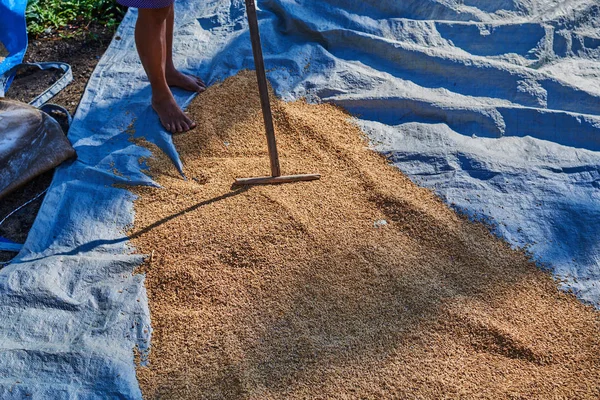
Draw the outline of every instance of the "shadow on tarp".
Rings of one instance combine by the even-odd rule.
[[[97,104],[93,115],[83,121],[84,128],[77,126],[69,132],[69,137],[78,154],[78,159],[69,165],[59,168],[41,210],[51,209],[55,212],[40,212],[22,251],[14,261],[31,261],[28,255],[76,255],[91,251],[111,252],[122,250],[125,238],[118,232],[119,220],[114,218],[122,213],[121,209],[129,210],[131,215],[127,219],[131,219],[133,212],[130,203],[135,197],[124,187],[131,186],[158,186],[144,171],[146,167],[144,159],[152,156],[151,151],[139,144],[138,140],[143,140],[155,145],[168,155],[181,172],[183,167],[170,135],[161,126],[157,115],[149,104],[151,92],[149,86],[106,104]],[[110,237],[100,241],[82,243],[85,237],[102,235],[110,232]],[[47,227],[60,227],[55,234],[49,236]],[[68,243],[69,250],[65,252],[63,243]],[[194,98],[188,92],[180,91],[184,95]],[[128,110],[141,110],[135,114]],[[87,226],[96,233],[88,231]]]
[[[0,271],[0,306],[2,322],[0,328],[0,398],[14,398],[20,394],[34,393],[39,398],[53,398],[60,392],[67,397],[98,398],[113,393],[118,397],[141,398],[137,382],[132,350],[135,346],[143,356],[149,349],[151,330],[143,275],[134,274],[134,270],[142,263],[144,256],[133,254],[123,233],[133,222],[135,196],[124,187],[139,185],[157,186],[144,171],[143,159],[152,156],[149,150],[134,143],[135,138],[143,138],[164,150],[177,164],[179,160],[171,138],[160,126],[158,118],[149,105],[149,88],[144,88],[110,102],[98,101],[89,119],[76,119],[69,136],[79,156],[77,160],[58,167],[35,222],[22,250],[12,262]],[[96,92],[92,83],[85,95]],[[84,110],[88,106],[84,95],[82,102]]]
[[[565,146],[600,152],[600,116],[585,115],[559,111],[536,108],[502,107],[476,108],[456,107],[452,108],[424,101],[403,98],[357,99],[339,99],[332,97],[330,101],[363,120],[373,121],[393,126],[414,122],[430,124],[443,122],[453,130],[464,135],[489,138],[499,138],[507,136],[523,137],[527,136],[556,143]]]
[[[5,357],[0,364],[0,397],[8,399],[17,379],[28,378],[14,393],[33,392],[42,399],[52,387],[72,396],[97,398],[112,392],[126,398],[141,398],[135,376],[132,347],[147,345],[150,333],[143,277],[130,275],[140,261],[122,239],[133,221],[133,194],[113,184],[154,184],[140,169],[139,159],[151,155],[149,151],[129,142],[127,130],[158,144],[176,162],[176,153],[148,106],[148,88],[135,51],[134,36],[135,11],[130,11],[90,80],[69,134],[82,160],[59,169],[18,264],[13,264],[0,271],[0,304],[3,314],[0,326],[0,354]],[[543,79],[541,73],[514,67],[514,75],[499,64],[464,54],[462,60],[446,57],[426,46],[403,43],[403,37],[390,38],[395,46],[375,38],[387,34],[381,29],[391,26],[386,19],[439,20],[478,20],[472,13],[457,13],[450,5],[428,0],[389,0],[373,2],[335,0],[299,3],[290,1],[270,0],[259,3],[267,66],[271,81],[278,94],[287,99],[325,93],[356,96],[376,100],[386,92],[364,93],[378,82],[380,90],[402,86],[407,93],[422,94],[443,93],[437,97],[413,98],[419,112],[421,100],[435,105],[444,99],[479,108],[479,96],[507,96],[498,102],[544,107],[543,91],[548,92],[547,107],[598,114],[598,98],[557,80]],[[175,45],[176,64],[191,72],[200,73],[211,84],[252,65],[252,54],[243,21],[243,0],[202,2],[192,1],[176,2],[178,15]],[[571,220],[546,221],[542,214],[522,215],[509,223],[515,231],[521,226],[534,237],[554,225],[574,226]],[[527,179],[548,182],[544,176],[521,174],[523,193],[504,183],[495,192],[510,191],[510,201],[527,205],[545,193],[529,187]],[[459,192],[474,199],[484,185],[456,171],[445,193]],[[415,177],[428,165],[410,159],[410,149],[404,145],[394,150],[406,153],[408,162],[397,166],[404,170],[410,169]],[[107,241],[93,246],[95,252],[52,258],[52,254],[65,253],[98,240]],[[565,183],[561,197],[569,206],[567,194],[580,186]],[[581,275],[591,274],[595,263],[576,266]],[[514,179],[505,164],[498,171],[508,180]],[[191,96],[177,92],[179,104],[187,104]],[[580,184],[590,197],[595,189],[589,182]],[[434,144],[425,141],[425,154],[430,154]],[[25,257],[47,257],[28,264]],[[452,54],[462,50],[446,43]],[[487,195],[486,207],[497,206],[490,203],[494,197]],[[590,253],[595,251],[589,241],[584,244]],[[456,150],[444,148],[448,157]],[[278,348],[278,338],[273,338],[273,348]],[[519,90],[519,78],[527,78]],[[41,322],[54,324],[47,330]],[[480,80],[482,88],[469,80]],[[455,75],[444,76],[443,71],[450,71]],[[426,67],[423,71],[413,68],[420,65]],[[23,294],[37,293],[30,299]],[[411,21],[406,30],[416,25]]]
[[[172,220],[176,219],[185,214],[196,210],[200,208],[241,194],[249,190],[248,186],[231,191],[215,198],[203,201],[153,223],[142,229],[131,233],[130,235],[108,240],[104,239],[95,240],[81,245],[68,252],[52,254],[55,256],[74,256],[98,252],[102,252],[108,247],[115,245],[120,245],[125,244],[132,239],[135,239]],[[35,258],[22,261],[13,261],[13,264],[38,261],[44,258]]]

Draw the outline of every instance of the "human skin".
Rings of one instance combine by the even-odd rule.
[[[151,85],[152,91],[152,106],[157,113],[164,128],[171,133],[180,133],[193,129],[196,125],[183,111],[177,104],[171,91],[170,86],[178,87],[183,89],[200,93],[206,89],[206,85],[200,78],[184,74],[177,70],[173,62],[173,52],[174,4],[161,8],[140,8],[135,30],[135,38],[137,50],[143,66]]]

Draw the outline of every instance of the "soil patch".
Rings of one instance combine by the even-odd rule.
[[[8,55],[9,54],[8,51],[2,42],[0,40],[0,62],[2,62]]]
[[[100,58],[110,43],[113,33],[109,30],[102,27],[91,27],[89,33],[77,35],[66,39],[55,38],[31,40],[25,58],[25,62],[61,61],[68,63],[72,66],[74,81],[50,101],[66,108],[74,114],[85,89],[87,82]],[[62,74],[56,71],[43,71],[33,68],[25,68],[19,72],[6,97],[12,99],[27,102],[31,101],[56,81]],[[0,235],[17,242],[23,243],[36,217],[43,200],[43,196],[15,214],[0,226]],[[53,172],[49,172],[36,179],[21,189],[12,193],[0,202],[0,220],[14,209],[31,199],[37,194],[48,188],[52,180]],[[15,253],[7,252],[0,252],[0,262],[7,261],[14,257]]]
[[[136,223],[129,235],[140,252],[153,255],[144,266],[153,328],[152,348],[148,367],[138,367],[138,376],[145,398],[250,398],[254,399],[307,398],[598,398],[600,394],[600,323],[598,312],[559,290],[550,275],[538,269],[522,252],[514,251],[479,224],[472,223],[454,213],[431,192],[418,187],[369,147],[362,134],[343,111],[330,105],[273,102],[284,173],[322,173],[322,181],[232,190],[231,185],[235,177],[268,175],[268,161],[254,72],[245,72],[210,88],[193,102],[188,111],[198,124],[196,131],[174,137],[190,179],[184,182],[168,160],[157,150],[149,162],[151,174],[163,188],[137,188]]]
[[[74,115],[88,80],[99,60],[112,40],[113,31],[105,28],[92,26],[88,32],[80,33],[68,38],[62,39],[57,37],[31,40],[23,62],[35,62],[56,61],[65,62],[71,65],[74,79],[71,84],[51,100],[51,102],[65,107]],[[27,102],[31,101],[40,94],[58,79],[62,73],[55,71],[43,71],[33,68],[26,68],[19,71],[17,77],[7,93],[7,98]]]
[[[19,69],[15,77],[14,85],[11,85],[8,94],[12,99],[28,103],[51,86],[63,75],[62,71],[56,70],[41,70],[35,67],[24,67]]]

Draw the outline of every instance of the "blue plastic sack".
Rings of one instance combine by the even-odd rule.
[[[0,62],[0,97],[3,97],[14,77],[14,73],[11,69],[21,63],[27,48],[27,37],[25,17],[25,12],[27,0],[0,0],[0,40],[8,52],[8,56]]]

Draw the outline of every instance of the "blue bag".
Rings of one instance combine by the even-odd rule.
[[[0,0],[0,41],[8,53],[5,59],[0,62],[0,97],[3,97],[14,77],[15,72],[14,68],[21,63],[27,48],[27,37],[25,17],[25,11],[27,4],[27,0]]]

